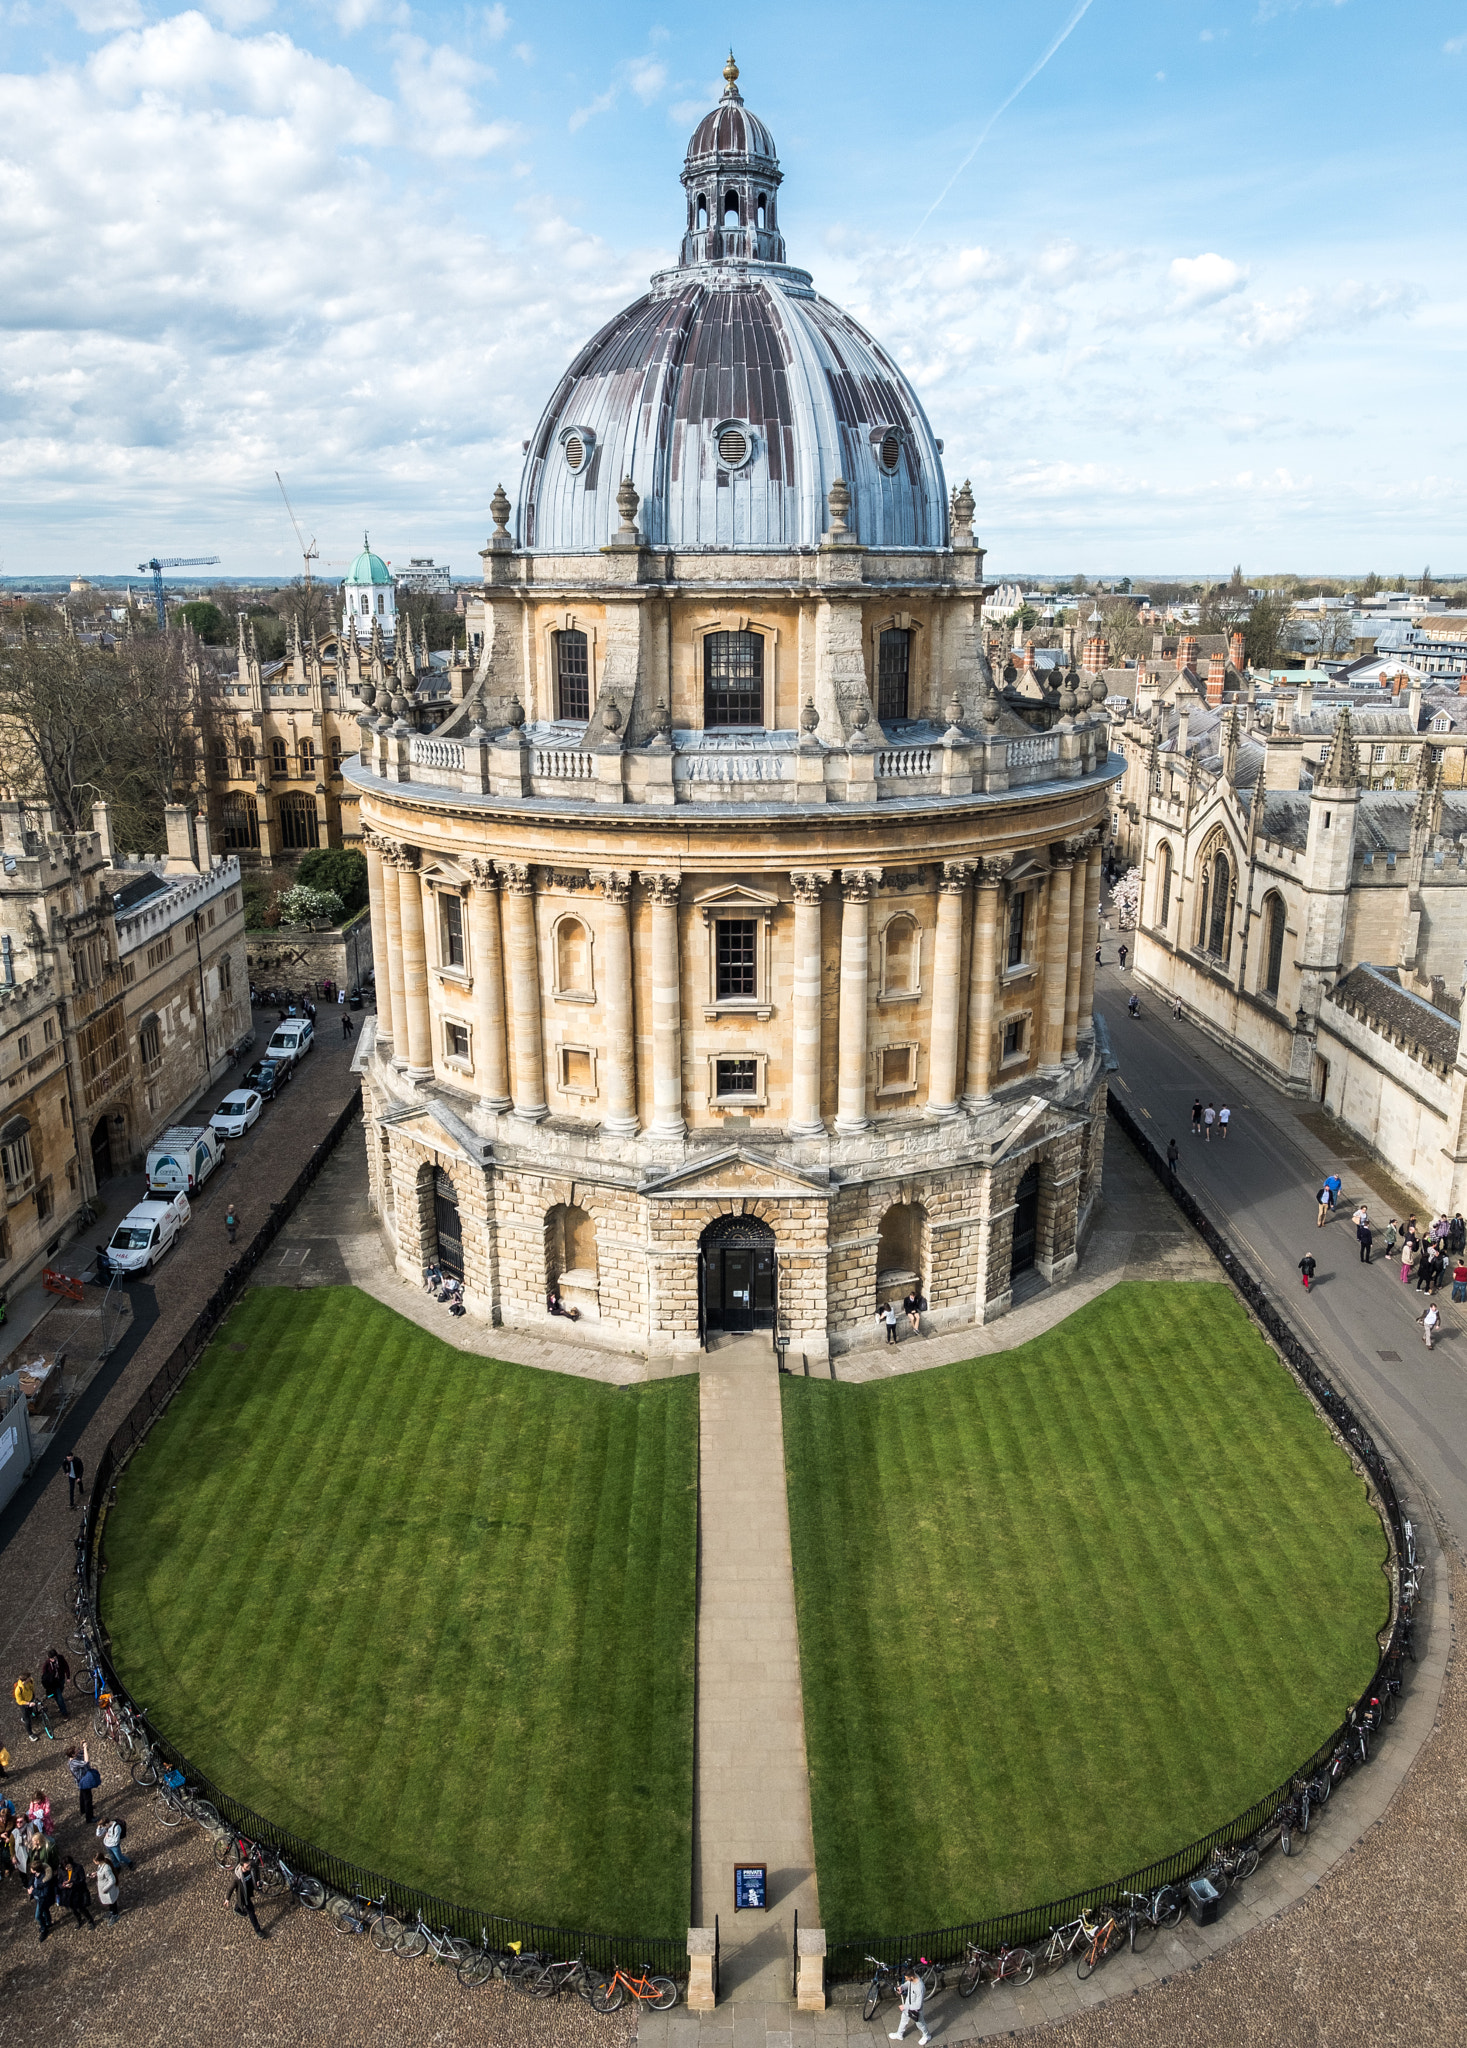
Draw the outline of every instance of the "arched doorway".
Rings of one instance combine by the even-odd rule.
[[[462,1280],[464,1272],[460,1215],[456,1190],[450,1176],[441,1169],[435,1169],[433,1186],[434,1198],[434,1217],[437,1242],[437,1262],[445,1276]]]
[[[98,1186],[112,1175],[113,1169],[110,1114],[105,1112],[97,1119],[91,1135],[90,1144],[94,1181]]]
[[[1036,1263],[1040,1177],[1038,1163],[1031,1163],[1020,1180],[1016,1192],[1016,1206],[1013,1223],[1011,1267],[1011,1278],[1033,1269]]]
[[[885,1211],[879,1222],[876,1283],[876,1300],[878,1309],[889,1300],[901,1300],[911,1292],[924,1293],[926,1211],[920,1204],[896,1204]]]
[[[704,1334],[769,1329],[774,1325],[777,1300],[775,1241],[773,1230],[758,1217],[730,1215],[718,1218],[702,1233],[699,1254]]]

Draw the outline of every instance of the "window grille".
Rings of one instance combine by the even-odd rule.
[[[719,919],[716,929],[716,992],[718,1000],[748,998],[757,996],[756,921],[751,919]]]
[[[903,720],[908,717],[910,645],[911,633],[903,629],[886,629],[880,634],[878,668],[879,672],[878,717],[882,720]]]
[[[757,633],[745,631],[708,634],[704,642],[705,692],[704,723],[708,727],[727,726],[760,727],[764,724],[763,685],[763,636]]]
[[[588,721],[590,714],[590,702],[587,635],[580,630],[564,630],[557,634],[558,717],[565,720]]]

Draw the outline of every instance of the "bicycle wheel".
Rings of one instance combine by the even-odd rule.
[[[329,1899],[326,1909],[327,1917],[336,1932],[344,1935],[362,1932],[361,1918],[356,1901],[342,1894],[335,1894]]]
[[[624,2004],[626,1994],[624,1985],[619,1976],[614,1976],[610,1979],[604,1979],[591,1990],[589,2001],[594,2012],[605,2015],[616,2011]]]
[[[74,1692],[87,1699],[92,1700],[96,1697],[95,1681],[93,1673],[94,1667],[84,1666],[73,1671],[69,1682]]]
[[[982,1981],[982,1963],[980,1958],[970,1958],[965,1964],[958,1980],[957,1988],[960,1996],[965,1998],[970,1997],[976,1993]]]
[[[371,1935],[374,1946],[385,1953],[394,1951],[405,1932],[403,1925],[400,1921],[384,1912],[377,1915],[371,1923]]]
[[[222,1829],[223,1824],[217,1809],[207,1799],[192,1797],[184,1801],[185,1811],[189,1818],[208,1830],[217,1831]]]
[[[277,1862],[268,1857],[257,1866],[255,1877],[257,1890],[263,1895],[274,1895],[287,1889],[287,1881]]]
[[[1130,1946],[1133,1953],[1142,1953],[1152,1944],[1158,1931],[1156,1923],[1148,1917],[1136,1916],[1130,1920]]]
[[[213,1853],[216,1861],[221,1867],[238,1856],[237,1838],[228,1833],[221,1833],[215,1840]]]
[[[1177,1885],[1168,1888],[1159,1900],[1156,1915],[1159,1925],[1169,1927],[1178,1925],[1187,1911],[1187,1894],[1184,1886]]]
[[[1086,1981],[1093,1973],[1104,1952],[1098,1936],[1086,1949],[1077,1962],[1077,1976],[1080,1981]]]
[[[565,1980],[565,1972],[554,1964],[548,1964],[530,1979],[529,1995],[540,2001],[547,2001],[556,1998]]]
[[[1035,1961],[1031,1951],[1023,1950],[1010,1958],[1009,1965],[1004,1972],[1005,1979],[1023,1987],[1031,1982],[1035,1972]]]
[[[159,1782],[160,1768],[159,1760],[150,1752],[142,1756],[134,1758],[131,1763],[131,1774],[134,1782],[142,1786],[155,1785]]]
[[[874,2017],[880,2003],[882,1994],[882,1985],[878,1978],[872,1984],[868,1990],[863,2007],[863,2020],[868,2021]]]
[[[651,1977],[649,1981],[654,1988],[654,1996],[643,1996],[641,2002],[657,2012],[671,2009],[676,2004],[678,1994],[676,1982],[671,1978],[659,1975]]]
[[[1252,1876],[1257,1870],[1260,1858],[1258,1848],[1250,1844],[1243,1852],[1233,1872],[1234,1882],[1241,1882]]]
[[[394,1953],[402,1959],[412,1959],[422,1956],[428,1947],[428,1937],[422,1928],[416,1925],[411,1928],[404,1928],[394,1946]]]
[[[1291,1827],[1286,1825],[1281,1828],[1279,1837],[1281,1850],[1285,1857],[1289,1857],[1293,1854],[1294,1842],[1294,1835]]]
[[[296,1895],[305,1906],[314,1911],[322,1910],[326,1902],[326,1888],[320,1880],[312,1876],[298,1874],[295,1885]],[[468,1944],[461,1944],[467,1950]]]
[[[472,1944],[463,1938],[446,1936],[447,1952],[440,1950],[435,1953],[435,1961],[441,1964],[451,1964],[456,1970],[479,1954]]]
[[[81,1629],[75,1629],[68,1632],[66,1643],[67,1648],[74,1653],[81,1656],[86,1656],[92,1647],[86,1634]]]
[[[147,1747],[131,1725],[124,1722],[119,1724],[115,1738],[119,1753],[123,1760],[130,1760]]]
[[[477,1988],[491,1979],[495,1973],[496,1963],[491,1952],[475,1951],[459,1964],[457,1974],[459,1982],[467,1988]]]
[[[173,1827],[181,1825],[184,1815],[182,1804],[165,1788],[160,1787],[155,1796],[155,1805],[163,1825]]]

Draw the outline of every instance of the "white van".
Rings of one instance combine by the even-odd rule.
[[[180,1192],[195,1193],[224,1158],[224,1145],[219,1135],[205,1124],[197,1127],[175,1127],[163,1133],[147,1154],[146,1169],[149,1192],[153,1195],[172,1195]]]
[[[170,1199],[145,1201],[135,1206],[117,1227],[106,1252],[107,1260],[116,1272],[146,1274],[162,1259],[190,1219],[191,1211],[186,1194],[180,1193]]]
[[[296,1063],[308,1053],[314,1042],[313,1026],[309,1019],[300,1018],[286,1020],[278,1025],[268,1044],[264,1057],[268,1060]]]

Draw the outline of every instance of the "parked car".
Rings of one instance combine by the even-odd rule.
[[[266,1059],[255,1063],[244,1076],[244,1087],[258,1093],[264,1102],[273,1100],[292,1077],[292,1063]]]
[[[195,1193],[224,1159],[223,1138],[207,1124],[195,1127],[174,1127],[164,1132],[147,1153],[146,1168],[149,1195],[172,1195],[179,1192]]]
[[[181,1192],[169,1199],[146,1200],[136,1205],[117,1227],[105,1254],[113,1270],[126,1274],[148,1274],[171,1247],[192,1216],[187,1194]]]
[[[253,1089],[234,1090],[225,1097],[210,1119],[210,1128],[224,1138],[241,1137],[259,1118],[263,1105],[263,1097]]]
[[[304,1058],[314,1043],[314,1029],[310,1020],[303,1018],[291,1018],[278,1025],[267,1045],[266,1058],[293,1063]]]

